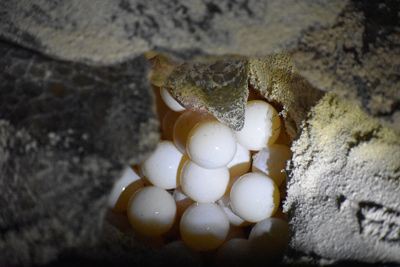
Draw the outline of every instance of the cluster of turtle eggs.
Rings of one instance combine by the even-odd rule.
[[[242,130],[235,132],[209,114],[186,110],[175,100],[165,88],[160,88],[161,96],[168,109],[163,112],[162,140],[151,155],[136,169],[130,167],[126,168],[122,176],[116,183],[109,198],[108,206],[116,212],[125,212],[129,222],[134,231],[142,235],[155,237],[166,236],[183,246],[188,247],[194,252],[207,251],[216,251],[217,255],[229,257],[240,255],[245,258],[274,258],[281,256],[287,238],[288,228],[285,219],[272,217],[279,207],[280,201],[279,187],[285,179],[285,175],[282,171],[291,155],[290,149],[285,145],[275,143],[279,135],[281,122],[276,110],[268,103],[262,100],[249,100],[245,110],[245,123]],[[243,226],[250,230],[250,234],[246,236]]]

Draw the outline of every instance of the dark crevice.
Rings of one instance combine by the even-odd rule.
[[[354,0],[353,3],[356,9],[364,13],[364,30],[362,38],[363,38],[363,44],[362,51],[364,54],[369,52],[370,45],[374,45],[378,42],[385,41],[389,35],[396,33],[396,28],[400,25],[400,20],[398,15],[400,11],[400,1],[398,0],[364,1]]]
[[[343,195],[341,195],[336,198],[336,202],[338,210],[342,209],[341,208],[341,205],[345,202],[347,198]]]

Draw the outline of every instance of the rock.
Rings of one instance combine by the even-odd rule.
[[[361,106],[366,113],[375,118],[381,123],[400,133],[400,32],[400,1],[379,1],[367,2],[351,1],[341,15],[337,18],[332,27],[310,30],[301,38],[297,46],[292,52],[293,57],[299,72],[303,76],[315,87],[325,91],[331,91],[340,96],[350,100],[356,105]]]
[[[0,265],[19,265],[44,264],[56,258],[59,252],[65,249],[83,244],[94,244],[101,228],[106,207],[107,196],[124,166],[140,162],[155,146],[158,141],[158,123],[155,117],[155,110],[151,108],[153,99],[147,78],[148,66],[145,58],[141,57],[124,63],[107,67],[97,68],[78,63],[68,63],[52,60],[24,49],[1,42],[0,47],[0,119],[0,169],[1,173],[0,186]]]
[[[168,77],[163,85],[163,87],[168,89],[177,100],[188,110],[200,110],[212,114],[220,121],[226,124],[233,130],[238,131],[242,129],[244,125],[244,116],[248,95],[248,65],[247,60],[239,59],[226,59],[222,60],[212,60],[211,62],[185,63],[175,69]]]
[[[60,263],[74,255],[92,262],[107,264],[113,253],[123,258],[132,246],[136,259],[143,259],[142,255],[152,255],[150,250],[137,245],[102,220],[106,209],[106,198],[113,182],[127,163],[138,163],[153,148],[158,139],[157,125],[152,104],[146,60],[139,55],[151,50],[167,54],[177,59],[194,61],[207,56],[226,56],[265,57],[259,61],[255,59],[250,80],[266,97],[282,107],[290,141],[295,140],[286,208],[293,228],[292,248],[309,255],[329,258],[334,261],[350,259],[371,262],[399,261],[395,250],[399,250],[397,235],[399,207],[398,191],[399,181],[398,149],[399,105],[398,75],[399,71],[399,12],[398,1],[314,1],[301,2],[293,0],[245,1],[223,1],[208,3],[196,0],[187,1],[99,0],[95,4],[77,0],[67,1],[0,1],[0,38],[25,47],[19,48],[0,42],[0,264],[39,265],[48,263],[61,253]],[[329,91],[343,98],[348,98],[352,104],[331,95],[326,96],[308,116],[311,109],[323,96],[322,91]],[[356,107],[360,105],[370,118]],[[273,55],[288,50],[289,54]],[[42,53],[45,57],[28,49]]]
[[[289,136],[290,141],[297,139],[301,131],[301,125],[306,118],[310,110],[325,93],[315,88],[305,79],[300,75],[289,53],[284,52],[272,56],[268,56],[261,58],[253,58],[249,60],[249,81],[253,88],[269,101],[281,106],[283,110],[280,113],[285,122],[285,130]]]
[[[292,145],[293,157],[290,167],[291,171],[287,184],[287,196],[283,211],[288,215],[291,232],[291,248],[306,254],[333,260],[348,260],[372,263],[400,263],[400,140],[400,136],[367,116],[360,109],[349,102],[328,94],[312,109],[311,117],[304,123],[301,135]]]
[[[102,64],[120,62],[152,50],[185,59],[201,56],[229,55],[260,56],[274,53],[294,47],[304,31],[311,27],[316,29],[326,27],[331,24],[347,2],[338,0],[325,2],[315,0],[305,3],[292,0],[278,0],[262,1],[250,0],[233,2],[226,0],[215,3],[196,0],[186,1],[175,1],[121,0],[117,1],[99,0],[94,3],[75,0],[66,2],[39,0],[34,2],[25,0],[16,2],[2,1],[0,5],[2,12],[0,19],[0,36],[29,48],[59,58],[75,61],[83,61]]]

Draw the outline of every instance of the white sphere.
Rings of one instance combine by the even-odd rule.
[[[175,100],[171,94],[166,88],[162,87],[160,89],[160,93],[163,100],[166,105],[172,110],[176,112],[180,112],[186,110],[186,109]]]
[[[227,216],[229,220],[231,225],[239,227],[241,227],[249,225],[250,223],[247,222],[242,218],[235,213],[232,209],[231,204],[230,197],[226,194],[217,201],[216,203],[221,206],[221,207]]]
[[[190,110],[182,113],[179,117],[174,124],[173,129],[173,140],[178,149],[183,153],[186,153],[186,149],[187,141],[189,134],[195,125],[204,120],[210,120],[214,118],[211,114],[203,112],[191,111]]]
[[[264,174],[260,173],[247,173],[239,178],[233,185],[231,189],[230,196],[233,211],[243,219],[250,222],[257,222],[273,215],[278,208],[280,199],[279,190],[273,180]]]
[[[257,260],[260,264],[265,263],[277,262],[281,260],[284,254],[285,249],[287,245],[289,236],[289,228],[288,223],[284,220],[276,218],[266,218],[255,225],[250,232],[249,237],[249,243],[253,258]]]
[[[233,132],[229,127],[222,123],[214,120],[209,121],[204,121],[199,123],[193,128],[189,134],[187,142],[187,152],[190,157],[195,163],[204,168],[213,169],[219,168],[228,164],[235,156],[237,147],[235,137]]]
[[[140,181],[138,182],[142,184],[143,187],[143,182],[141,181],[141,177],[135,173],[131,167],[126,167],[123,172],[121,176],[114,185],[109,196],[108,201],[108,207],[113,208],[116,204],[122,192],[131,184],[136,181]]]
[[[249,240],[254,243],[263,241],[264,242],[270,242],[271,245],[282,247],[286,246],[289,234],[289,227],[287,221],[282,219],[270,217],[260,221],[255,224],[250,232],[249,236]]]
[[[205,251],[215,249],[223,244],[229,232],[229,220],[221,208],[217,204],[209,203],[195,203],[186,210],[183,215],[180,222],[180,231],[183,241],[191,248],[198,251]]]
[[[223,167],[216,169],[206,169],[201,167],[189,159],[185,164],[182,169],[181,176],[181,183],[182,189],[186,195],[195,201],[200,202],[212,202],[217,200],[224,195],[228,185],[229,181],[229,172],[227,168]]]
[[[127,209],[128,203],[132,195],[138,190],[144,186],[144,183],[141,177],[130,167],[126,167],[123,172],[121,178],[115,183],[111,192],[109,196],[108,202],[108,206],[115,212],[125,212]]]
[[[164,140],[168,140],[173,141],[173,131],[175,123],[180,116],[182,114],[171,110],[168,110],[164,116],[162,122],[162,137]]]
[[[237,143],[237,150],[235,155],[233,159],[229,162],[227,166],[229,170],[231,179],[235,177],[238,177],[243,175],[249,171],[251,166],[252,159],[251,158],[251,154],[250,150]]]
[[[137,191],[131,198],[129,202],[127,211],[128,219],[133,228],[144,235],[153,236],[157,236],[166,233],[172,226],[176,217],[176,205],[172,195],[165,190],[155,186],[147,186]]]
[[[177,207],[177,213],[178,217],[182,216],[183,212],[191,205],[195,202],[194,201],[184,193],[181,187],[179,187],[175,189],[173,193],[173,197],[176,203]]]
[[[252,171],[255,172],[261,172],[265,174],[275,181],[278,187],[280,186],[282,182],[286,179],[286,174],[281,170],[285,170],[287,161],[290,159],[292,154],[289,147],[285,145],[279,144],[274,144],[264,148],[257,153],[253,156]]]
[[[246,106],[245,113],[245,121],[242,130],[236,132],[237,141],[246,148],[250,150],[256,151],[260,150],[265,147],[274,143],[279,136],[280,131],[281,123],[279,116],[277,116],[277,111],[268,103],[264,101],[260,100],[254,100],[248,102]]]
[[[154,185],[164,189],[173,189],[179,186],[179,178],[181,169],[184,163],[188,158],[183,155],[176,147],[173,142],[169,141],[161,141],[157,146],[154,152],[142,163],[141,170],[144,176]]]

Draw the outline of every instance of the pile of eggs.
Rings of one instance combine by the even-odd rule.
[[[140,166],[127,167],[110,194],[108,205],[114,212],[126,214],[128,221],[134,232],[140,235],[163,240],[164,248],[175,247],[180,250],[187,249],[194,253],[213,252],[215,259],[221,266],[242,261],[260,264],[277,261],[282,257],[288,235],[288,225],[280,209],[280,188],[285,179],[284,169],[292,154],[288,146],[276,143],[281,129],[281,120],[273,106],[261,99],[248,101],[245,110],[245,122],[242,131],[234,131],[208,113],[186,110],[173,98],[167,89],[161,87],[160,92],[163,102],[159,106],[162,124],[162,138],[155,150]]]

